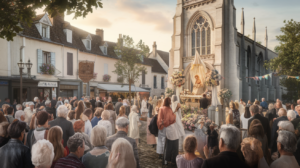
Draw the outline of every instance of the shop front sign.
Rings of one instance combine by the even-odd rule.
[[[78,74],[80,79],[85,83],[87,83],[92,79],[94,78],[94,62],[90,61],[80,61],[79,64],[79,74]]]
[[[51,82],[41,81],[38,83],[38,87],[52,87],[50,88],[54,87],[58,87],[58,83],[56,82]]]

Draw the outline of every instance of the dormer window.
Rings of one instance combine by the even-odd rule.
[[[91,50],[91,43],[92,39],[90,35],[89,35],[84,39],[82,41],[85,46],[87,50]]]
[[[44,25],[42,28],[42,36],[43,38],[47,38],[47,29]]]
[[[50,39],[50,28],[52,25],[52,24],[49,18],[47,12],[46,14],[40,15],[39,15],[34,19],[36,19],[35,21],[35,25],[42,38],[45,38]]]
[[[86,48],[90,50],[91,48],[91,42],[92,41],[88,40],[86,42]]]
[[[66,36],[66,40],[68,43],[72,43],[72,27],[69,22],[64,21],[66,22],[63,24],[63,28],[65,28],[63,30]]]
[[[119,58],[121,59],[122,57],[121,53],[120,55],[121,51],[122,50],[114,50],[116,54],[118,57]]]
[[[103,54],[106,55],[107,55],[107,51],[108,45],[106,41],[103,46],[100,46],[100,48]]]

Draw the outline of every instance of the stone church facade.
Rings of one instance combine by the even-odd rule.
[[[245,31],[244,9],[241,18],[241,32],[237,32],[236,11],[233,0],[177,0],[176,14],[173,19],[173,24],[172,47],[170,51],[170,64],[168,73],[170,77],[175,71],[182,70],[187,70],[194,59],[197,50],[200,55],[202,60],[206,63],[217,69],[224,78],[220,83],[218,89],[227,88],[233,92],[231,99],[234,100],[244,99],[244,101],[264,98],[268,101],[274,101],[282,96],[283,89],[279,84],[279,78],[274,76],[268,79],[264,79],[257,81],[246,77],[261,76],[270,73],[263,65],[266,60],[269,60],[278,56],[276,53],[268,49],[268,37],[266,28],[264,44],[261,44],[256,41],[256,26],[254,17],[253,26],[252,37],[245,36]],[[192,84],[189,75],[187,75],[184,89],[188,89],[192,92]],[[168,87],[173,87],[169,79]]]

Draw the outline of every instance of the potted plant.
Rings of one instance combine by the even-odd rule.
[[[54,75],[55,73],[55,68],[52,64],[48,64],[44,63],[38,68],[40,68],[41,74]]]
[[[103,75],[103,81],[105,82],[109,82],[111,78],[111,76],[107,74]]]

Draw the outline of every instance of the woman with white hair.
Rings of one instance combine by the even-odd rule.
[[[181,110],[181,105],[176,95],[173,95],[172,98],[171,104],[173,113],[176,115],[176,122],[174,124],[176,129],[178,133],[180,143],[179,141],[179,151],[183,151],[183,141],[185,134],[181,119],[182,119]]]
[[[134,155],[133,149],[131,144],[126,139],[122,138],[118,138],[113,144],[112,146],[110,155],[108,160],[108,164],[107,168],[135,168],[136,166],[136,161]]]
[[[130,124],[129,123],[129,128],[128,137],[130,137],[136,140],[137,147],[139,144],[139,137],[140,139],[139,132],[139,123],[140,125],[139,119],[137,107],[136,105],[133,105],[131,109],[131,111],[128,118],[129,118]]]
[[[289,121],[291,121],[295,119],[296,117],[296,113],[292,110],[288,110],[287,115]]]
[[[38,97],[34,97],[34,108],[37,109],[41,106],[40,101]]]
[[[32,102],[27,102],[26,105],[29,106],[24,109],[25,114],[25,118],[24,122],[28,123],[26,124],[29,125],[30,125],[30,122],[33,114],[37,112],[36,111],[34,108],[34,103]]]
[[[64,101],[64,105],[69,109],[67,110],[72,110],[72,108],[71,104],[70,104],[68,99],[65,99]]]
[[[279,129],[277,130],[284,130],[292,132],[296,131],[294,129],[294,128],[293,124],[289,121],[280,121],[278,124]]]
[[[91,151],[87,153],[82,157],[82,161],[86,168],[97,168],[101,167],[105,168],[107,166],[108,162],[108,158],[110,154],[110,153],[106,146],[104,145],[106,145],[107,135],[106,137],[107,132],[106,128],[102,126],[97,125],[92,129],[91,138],[91,142],[94,147]]]
[[[33,165],[37,168],[49,168],[51,167],[54,156],[54,149],[52,144],[47,140],[43,139],[38,141],[32,146],[32,150],[31,152],[32,156],[31,158]]]
[[[276,160],[271,164],[270,168],[299,168],[298,162],[293,154],[296,150],[297,143],[297,139],[294,133],[289,131],[283,130],[278,131],[277,146],[278,151],[280,154],[280,158]]]
[[[106,128],[107,130],[107,137],[111,136],[112,134],[112,126],[110,121],[109,120],[110,116],[110,112],[106,110],[103,111],[101,117],[103,119],[98,122],[99,127],[100,126],[102,126]]]

